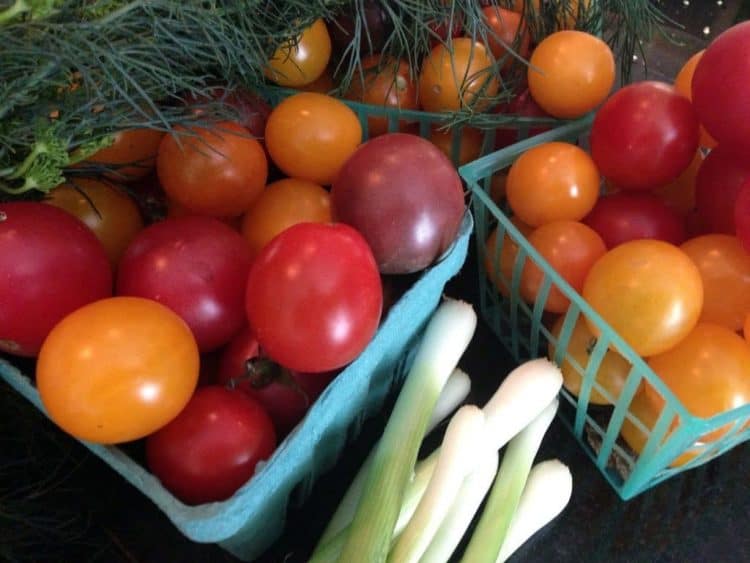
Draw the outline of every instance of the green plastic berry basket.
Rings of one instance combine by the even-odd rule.
[[[565,387],[561,392],[560,418],[622,499],[628,500],[675,475],[708,462],[750,438],[750,404],[710,418],[700,418],[692,415],[649,366],[538,253],[514,224],[506,210],[497,204],[491,193],[491,180],[494,174],[507,169],[526,150],[546,142],[559,141],[576,143],[585,147],[593,116],[589,115],[485,156],[458,169],[471,194],[471,206],[474,216],[477,254],[480,313],[517,363],[538,356],[549,356],[559,365],[574,369],[581,382],[576,396]],[[613,393],[604,385],[602,363],[609,350],[617,350],[626,362],[627,377],[619,393]],[[594,324],[601,335],[590,340],[583,365],[575,360],[570,344],[574,329],[581,316]],[[519,290],[522,271],[527,260],[536,263],[543,273],[543,280],[534,302],[524,302]],[[551,288],[559,289],[572,303],[562,317],[554,318],[544,311]],[[511,267],[499,268],[503,247],[510,240],[518,249]],[[661,410],[644,407],[644,389],[648,386],[664,400]],[[488,245],[488,239],[496,228],[495,244]],[[712,432],[714,440],[701,440]]]

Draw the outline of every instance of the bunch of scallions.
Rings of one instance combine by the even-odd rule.
[[[430,319],[380,441],[374,447],[325,530],[311,558],[311,562],[345,561],[411,563],[436,563],[452,560],[463,537],[473,528],[460,561],[475,563],[503,561],[565,508],[572,493],[572,477],[568,467],[556,459],[535,462],[541,442],[556,413],[562,378],[559,368],[546,359],[528,360],[509,373],[483,408],[462,403],[470,386],[468,376],[456,367],[474,335],[477,319],[471,303],[445,297]],[[418,461],[419,450],[425,435],[445,416],[451,416],[440,446],[430,456]]]

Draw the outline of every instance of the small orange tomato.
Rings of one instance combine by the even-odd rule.
[[[612,50],[604,41],[593,35],[581,31],[565,30],[550,34],[540,42],[531,55],[527,72],[530,93],[539,106],[550,115],[560,118],[577,118],[593,110],[606,100],[615,82],[615,62]]]
[[[331,214],[330,197],[328,191],[319,185],[305,180],[289,178],[270,183],[261,195],[245,214],[242,220],[241,232],[248,243],[253,257],[273,238],[287,228],[301,222],[315,222],[324,223],[332,221]]]
[[[489,98],[497,94],[499,86],[491,57],[484,45],[469,38],[456,38],[448,45],[440,44],[435,46],[423,62],[418,84],[420,102],[423,109],[431,112],[456,111],[466,107],[473,107],[476,111],[486,108],[490,102]]]
[[[556,220],[569,220],[578,221],[584,218],[594,206],[599,196],[600,175],[592,159],[584,150],[573,144],[561,142],[550,142],[538,145],[524,152],[511,166],[506,183],[506,198],[512,210],[524,222],[534,227]]]
[[[322,185],[330,185],[341,167],[362,142],[362,129],[358,118],[354,111],[341,101],[331,96],[310,92],[302,92],[288,97],[273,109],[267,121],[265,133],[266,145],[273,161],[287,176],[306,180]]]
[[[294,87],[304,86],[315,81],[323,74],[330,60],[332,47],[329,33],[325,23],[322,19],[318,19],[310,26],[303,30],[299,37],[295,40],[289,40],[280,45],[271,58],[265,71],[266,76],[281,86]]]
[[[137,205],[126,193],[103,181],[91,178],[78,178],[69,183],[60,185],[49,192],[43,202],[63,209],[82,220],[94,233],[103,245],[112,266],[115,269],[123,253],[130,242],[145,225]]]
[[[125,130],[115,134],[113,143],[97,152],[81,164],[96,163],[111,166],[113,170],[105,175],[111,179],[124,182],[135,180],[143,177],[153,170],[160,143],[165,133],[154,129],[142,128]]]
[[[199,366],[199,354],[196,342],[186,323],[167,307],[151,300],[133,297],[114,297],[97,301],[72,312],[55,326],[42,345],[36,369],[36,381],[42,402],[51,419],[64,430],[79,439],[102,444],[115,444],[135,440],[151,434],[172,420],[186,405],[197,385]]]

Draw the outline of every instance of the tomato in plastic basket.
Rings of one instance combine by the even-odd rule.
[[[241,235],[217,219],[199,216],[187,216],[167,219],[151,225],[139,233],[127,249],[119,265],[117,280],[117,294],[148,298],[162,303],[177,313],[190,327],[202,352],[213,350],[226,343],[245,324],[244,307],[244,288],[251,260],[247,244]]]
[[[22,356],[36,356],[49,331],[66,315],[87,303],[110,296],[112,291],[112,270],[103,246],[87,226],[66,211],[46,204],[35,202],[0,203],[0,313],[0,351]]]
[[[253,475],[259,462],[268,458],[274,451],[277,441],[271,420],[260,404],[245,394],[218,386],[207,386],[197,390],[183,410],[169,423],[146,439],[147,465],[168,490],[186,504],[198,504],[227,499]]]
[[[287,368],[302,372],[324,372],[342,367],[356,358],[371,340],[379,325],[383,302],[382,284],[373,254],[362,234],[346,224],[300,223],[288,228],[268,243],[254,260],[248,277],[246,291],[246,310],[249,324],[266,355]]]
[[[160,183],[168,197],[195,213],[219,217],[236,216],[244,212],[259,195],[265,186],[268,173],[268,163],[264,149],[256,139],[252,138],[247,129],[233,122],[221,122],[209,128],[195,128],[190,131],[180,128],[173,134],[165,136],[160,146],[157,161],[157,170]]]

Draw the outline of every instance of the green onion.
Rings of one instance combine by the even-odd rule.
[[[420,446],[438,397],[448,378],[468,346],[476,328],[477,316],[470,303],[453,299],[444,299],[429,320],[411,367],[380,441],[376,447],[371,467],[367,474],[362,497],[353,518],[339,561],[385,561],[387,556],[407,485],[412,475]]]
[[[495,562],[497,558],[523,491],[535,457],[545,434],[556,414],[559,402],[556,398],[539,416],[510,441],[504,454],[500,468],[481,516],[462,558],[462,562],[471,563]]]
[[[533,535],[559,515],[569,502],[572,492],[572,477],[569,468],[557,459],[540,462],[535,465],[530,472],[520,500],[497,559],[497,563],[503,563],[524,543]]]

